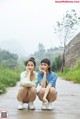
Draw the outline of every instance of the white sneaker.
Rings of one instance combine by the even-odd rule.
[[[23,102],[20,102],[18,106],[19,111],[20,110],[24,109],[23,104]]]
[[[33,110],[35,109],[33,102],[29,102],[28,105],[28,109]]]
[[[52,102],[49,102],[47,106],[48,111],[49,110],[52,110],[53,109],[52,104]]]
[[[42,108],[42,110],[46,110],[47,108],[47,104],[43,103],[42,104],[41,110]]]

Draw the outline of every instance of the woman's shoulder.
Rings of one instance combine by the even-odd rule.
[[[43,72],[42,71],[38,71],[38,74],[43,74]]]
[[[44,73],[40,71],[38,73],[38,78],[43,78]]]
[[[58,75],[54,72],[52,71],[49,73],[53,76],[56,75],[56,76]]]
[[[26,73],[28,72],[24,71],[23,72],[22,71],[20,75],[23,76],[28,74]]]

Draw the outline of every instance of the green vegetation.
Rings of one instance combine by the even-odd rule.
[[[57,55],[52,63],[52,68],[51,66],[52,71],[59,71],[61,68],[62,64],[62,60],[61,55],[58,55],[58,57]]]
[[[5,93],[6,92],[6,88],[9,87],[15,86],[17,82],[18,80],[19,82],[19,78],[20,70],[19,68],[10,69],[7,67],[2,67],[4,68],[0,68],[0,94]]]
[[[13,54],[8,51],[4,50],[1,50],[0,48],[0,63],[1,63],[5,66],[10,67],[8,68],[13,68],[17,66],[18,65],[17,60],[18,62],[18,58],[17,54]]]
[[[9,87],[15,86],[17,82],[17,80],[18,82],[20,78],[19,77],[20,73],[20,69],[18,64],[17,61],[18,63],[17,59],[18,61],[18,56],[15,54],[13,54],[8,51],[4,50],[0,50],[0,94],[2,94],[6,92],[6,88]]]
[[[77,62],[76,66],[72,67],[74,68],[68,69],[70,68],[65,68],[64,72],[62,73],[59,72],[58,75],[64,79],[66,80],[73,81],[75,83],[80,83],[80,61],[78,62]]]
[[[42,59],[46,58],[50,59],[50,60],[52,64],[54,60],[55,63],[55,58],[60,55],[62,54],[63,48],[63,47],[56,48],[58,47],[47,49],[47,51],[42,43],[39,43],[38,48],[39,49],[35,52],[33,53],[35,54],[32,54],[28,57],[34,57],[36,61],[37,65],[37,69],[38,68]],[[55,68],[56,68],[56,67],[55,66]]]

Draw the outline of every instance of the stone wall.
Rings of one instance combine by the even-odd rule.
[[[76,35],[66,47],[65,58],[65,65],[69,67],[73,67],[76,63],[79,59],[80,61],[80,33]]]

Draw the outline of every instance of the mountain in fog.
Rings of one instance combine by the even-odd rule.
[[[28,55],[27,54],[24,49],[24,48],[20,42],[16,40],[12,39],[10,40],[0,41],[0,49],[4,49],[9,51],[9,52],[18,54],[19,57],[23,57]]]

